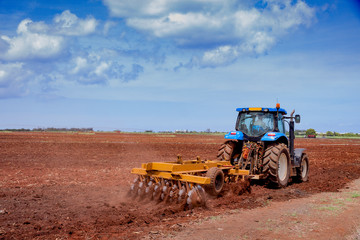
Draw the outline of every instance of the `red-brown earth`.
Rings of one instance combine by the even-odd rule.
[[[179,231],[183,224],[230,212],[236,209],[252,209],[265,206],[270,202],[282,202],[292,199],[308,197],[320,192],[337,192],[353,180],[360,178],[360,140],[308,139],[295,139],[295,148],[306,148],[310,163],[309,181],[304,183],[293,183],[284,189],[271,189],[253,183],[251,193],[236,196],[229,194],[216,199],[208,199],[206,208],[197,208],[192,210],[182,211],[175,206],[140,201],[136,199],[127,199],[126,194],[134,177],[129,173],[133,167],[139,167],[143,162],[175,160],[179,153],[185,159],[194,159],[197,155],[204,159],[215,159],[218,147],[223,141],[223,135],[147,134],[104,133],[11,133],[1,132],[0,137],[0,239],[122,239],[155,238],[160,233]]]

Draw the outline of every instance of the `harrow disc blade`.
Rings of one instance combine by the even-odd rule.
[[[145,195],[146,185],[144,181],[140,181],[138,187],[138,191],[137,195],[141,198]]]
[[[148,199],[152,199],[153,197],[154,192],[155,190],[155,186],[156,186],[155,182],[151,181],[149,181],[148,185],[145,190],[145,194]]]
[[[193,208],[201,206],[205,206],[206,202],[205,192],[203,188],[199,185],[196,185],[189,191],[187,201],[187,206],[188,204],[189,208]]]
[[[130,189],[128,193],[128,196],[131,197],[136,197],[138,193],[139,185],[139,178],[135,179],[133,183],[130,187]]]
[[[177,186],[178,185],[173,185],[173,186],[170,191],[169,194],[169,201],[173,202],[177,202],[177,201],[179,194],[179,190]]]
[[[158,201],[161,197],[162,192],[161,185],[160,183],[156,183],[154,187],[154,190],[152,194],[152,198],[153,200],[157,200]]]
[[[178,203],[181,203],[183,200],[184,199],[186,198],[186,190],[184,186],[181,186],[183,187],[179,190]]]
[[[130,188],[129,192],[129,196],[133,198],[137,198],[141,201],[145,199],[149,199],[157,201],[158,203],[162,202],[167,203],[180,204],[186,209],[190,209],[201,206],[205,206],[206,199],[205,195],[205,191],[201,186],[197,184],[193,184],[186,182],[182,182],[174,180],[170,180],[146,178],[138,177],[133,183]]]

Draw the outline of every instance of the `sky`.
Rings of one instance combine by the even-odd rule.
[[[360,1],[320,0],[164,0],[52,0],[0,0],[0,128],[92,127],[96,130],[153,131],[193,130],[230,131],[234,129],[238,107],[275,107],[277,102],[290,113],[294,108],[296,113],[301,115],[301,123],[296,125],[296,129],[314,128],[318,132],[334,131],[360,133]]]

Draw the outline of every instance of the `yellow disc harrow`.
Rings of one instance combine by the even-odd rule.
[[[199,206],[204,206],[206,202],[206,192],[211,195],[218,195],[223,189],[224,184],[228,182],[238,182],[238,180],[244,179],[244,176],[249,176],[245,179],[256,178],[260,176],[250,176],[248,170],[242,170],[237,167],[232,165],[229,161],[213,161],[207,160],[203,161],[198,156],[196,160],[191,160],[183,161],[179,155],[177,161],[171,162],[154,162],[142,164],[141,168],[133,168],[131,173],[138,176],[134,181],[130,188],[130,196],[142,199],[150,199],[159,202],[173,203],[182,204],[188,208],[193,208]]]

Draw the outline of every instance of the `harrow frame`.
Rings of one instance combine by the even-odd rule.
[[[143,163],[141,168],[132,168],[131,173],[139,176],[134,182],[129,193],[131,196],[150,197],[150,199],[154,199],[167,202],[171,201],[184,204],[190,208],[201,205],[206,205],[205,192],[209,191],[209,195],[218,195],[221,191],[225,183],[235,183],[251,179],[260,179],[262,175],[250,175],[250,170],[240,169],[238,165],[234,166],[230,161],[220,160],[201,160],[199,156],[194,160],[189,160],[183,161],[179,154],[176,161],[170,162],[157,162]]]
[[[197,184],[205,185],[210,184],[210,177],[203,176],[211,167],[216,167],[220,169],[224,172],[225,176],[248,176],[254,179],[258,179],[262,176],[258,175],[250,175],[250,170],[242,170],[235,166],[231,165],[230,161],[218,161],[206,160],[202,161],[198,156],[196,160],[189,160],[183,161],[181,157],[182,156],[178,156],[178,160],[173,162],[157,162],[143,163],[141,168],[133,168],[130,173],[142,176],[147,176],[152,177],[155,179],[161,178],[169,180],[175,180]]]

